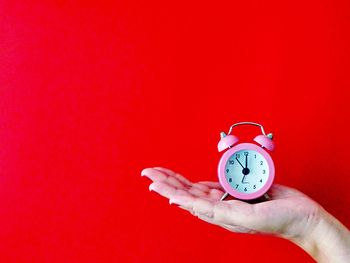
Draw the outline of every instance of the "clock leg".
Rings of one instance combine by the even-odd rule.
[[[229,195],[226,191],[225,194],[221,197],[220,201],[224,201]]]
[[[271,199],[267,193],[266,194],[265,192],[264,197],[266,200],[267,201],[271,200]]]

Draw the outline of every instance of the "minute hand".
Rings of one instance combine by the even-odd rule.
[[[245,168],[237,158],[238,157],[235,158],[242,167],[244,169]]]

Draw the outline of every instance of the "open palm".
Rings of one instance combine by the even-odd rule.
[[[147,177],[153,181],[148,188],[152,191],[154,191],[167,198],[171,204],[176,204],[180,207],[190,212],[194,215],[207,222],[217,225],[234,232],[249,233],[264,233],[277,235],[282,237],[296,239],[300,236],[306,235],[312,230],[312,226],[317,225],[318,215],[321,209],[319,205],[304,194],[295,189],[280,185],[273,185],[269,192],[270,201],[252,204],[237,200],[220,201],[224,191],[218,182],[204,182],[193,183],[181,175],[171,170],[161,167],[145,168],[140,174]]]

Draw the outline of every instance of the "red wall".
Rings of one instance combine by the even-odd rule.
[[[274,132],[277,149],[273,156],[277,170],[277,182],[298,188],[314,198],[350,228],[350,203],[349,132],[350,37],[349,1],[229,1],[225,2],[181,1],[62,1],[0,1],[0,262],[223,262],[241,260],[248,262],[313,262],[309,256],[293,244],[274,237],[235,234],[203,222],[168,204],[166,200],[148,190],[148,181],[139,175],[143,167],[164,166],[184,174],[192,180],[216,180],[216,168],[220,155],[215,151],[220,132],[234,122],[250,120],[263,123],[268,131]],[[247,139],[260,131],[253,129],[241,129],[237,132]]]

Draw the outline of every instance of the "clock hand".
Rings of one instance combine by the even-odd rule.
[[[249,184],[249,182],[245,182],[244,180],[246,176],[246,175],[245,173],[242,179],[242,183],[245,184]]]
[[[243,175],[242,182],[243,184],[247,184],[248,183],[249,185],[249,182],[245,182],[245,178],[247,174],[248,175],[250,171],[248,167],[248,153],[245,153],[245,167],[243,167],[243,165],[239,162],[240,161],[236,158],[239,163],[242,167],[243,169],[242,171]]]
[[[242,167],[244,169],[245,168],[237,158],[238,157],[235,158]]]
[[[243,184],[247,184],[248,183],[249,185],[249,182],[245,182],[244,180],[247,174],[249,174],[249,169],[244,167],[238,159],[237,157],[235,158],[242,167],[243,169],[242,171],[243,175],[242,182]],[[247,159],[246,161],[246,166],[247,164]]]

